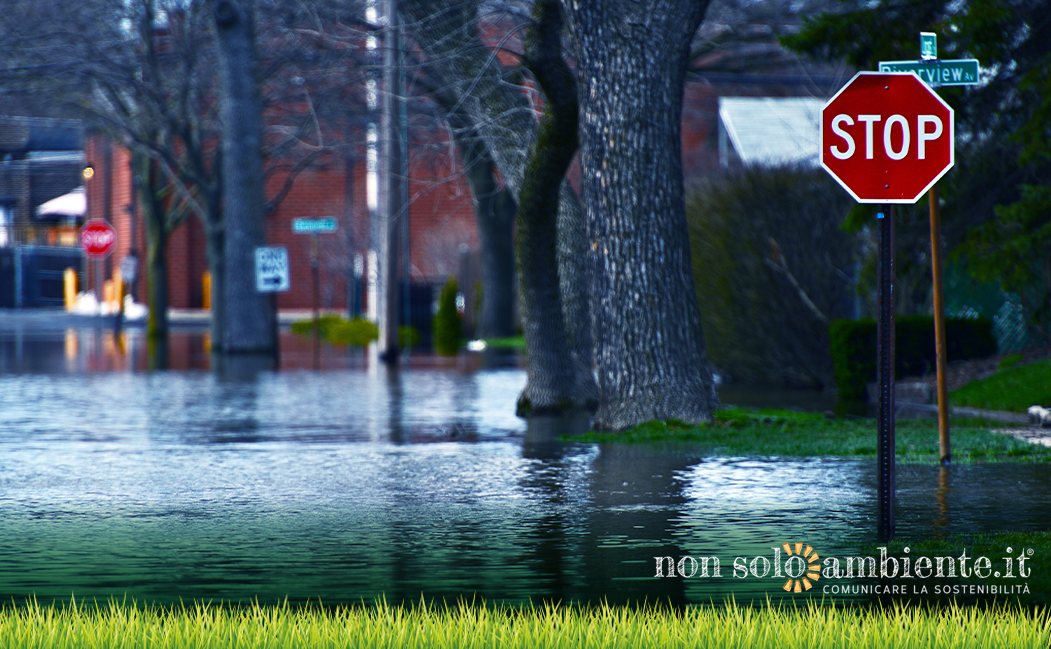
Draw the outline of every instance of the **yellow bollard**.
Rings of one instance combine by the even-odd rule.
[[[209,271],[205,271],[202,276],[202,285],[203,289],[202,298],[202,308],[206,310],[210,310],[211,294],[211,276]]]
[[[77,276],[76,271],[72,268],[66,268],[63,275],[64,287],[64,300],[66,311],[72,311],[75,305],[77,293]]]
[[[115,269],[113,273],[113,290],[111,308],[114,313],[121,311],[121,299],[123,287],[123,283],[119,269]]]
[[[102,303],[107,305],[111,305],[113,300],[113,290],[114,288],[112,280],[105,280],[103,283],[103,290],[102,292],[103,296]]]
[[[77,332],[72,329],[67,329],[65,333],[64,343],[65,355],[67,360],[72,361],[77,358],[78,350],[78,341]]]

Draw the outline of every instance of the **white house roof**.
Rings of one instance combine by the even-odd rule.
[[[725,145],[731,146],[738,159],[745,164],[767,164],[772,165],[797,162],[819,165],[820,128],[821,110],[826,100],[814,98],[719,98],[719,117],[726,141],[720,139],[720,158],[724,165],[729,160]]]
[[[86,199],[84,187],[81,186],[66,194],[57,197],[39,205],[36,209],[36,214],[38,217],[47,215],[67,217],[83,217],[86,213]]]

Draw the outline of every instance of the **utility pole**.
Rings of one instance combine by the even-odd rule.
[[[389,366],[397,363],[399,354],[397,289],[398,283],[399,219],[406,218],[403,187],[405,181],[402,136],[402,108],[404,92],[404,77],[402,59],[402,32],[397,13],[397,0],[387,0],[387,23],[385,31],[384,75],[385,83],[381,121],[381,164],[383,169],[380,180],[380,226],[378,230],[379,283],[378,298],[379,335],[378,344],[379,358]]]

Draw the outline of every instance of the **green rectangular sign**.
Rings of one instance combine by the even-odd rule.
[[[292,232],[298,234],[329,233],[337,231],[337,219],[330,217],[313,219],[305,218],[294,218],[292,222]]]
[[[936,33],[926,32],[920,32],[920,42],[921,60],[930,60],[937,59],[937,37]]]
[[[963,60],[899,61],[879,62],[879,72],[915,72],[919,78],[932,87],[958,85],[970,85],[977,84],[979,79],[979,67],[977,59],[967,59]]]

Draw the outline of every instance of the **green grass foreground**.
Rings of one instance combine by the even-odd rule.
[[[776,410],[752,410],[730,408],[716,411],[710,424],[690,425],[679,422],[649,422],[627,431],[612,433],[594,432],[583,435],[562,437],[566,441],[609,443],[679,443],[691,445],[710,455],[735,456],[875,456],[877,440],[875,420],[830,418],[821,414]],[[1051,462],[1051,448],[1026,442],[976,425],[953,425],[950,436],[953,462],[1013,461]],[[937,423],[933,420],[901,420],[896,423],[896,453],[899,461],[922,463],[937,463],[939,458]]]
[[[750,608],[731,605],[724,608],[705,606],[675,612],[651,607],[640,609],[606,606],[594,608],[547,606],[542,608],[424,607],[405,608],[388,606],[341,608],[330,611],[316,607],[258,606],[236,608],[202,605],[172,609],[140,608],[125,605],[45,607],[34,605],[4,608],[0,613],[0,646],[9,649],[199,649],[284,649],[359,648],[523,649],[544,648],[589,649],[740,648],[744,649],[821,647],[966,648],[1048,648],[1051,620],[1046,609],[1029,611],[1015,607],[970,608],[954,607],[839,608],[817,605]]]
[[[1020,366],[1008,366],[991,376],[973,381],[951,392],[950,399],[954,405],[993,410],[1000,410],[1024,413],[1029,406],[1038,405],[1046,407],[1051,405],[1051,360],[1044,360]]]

